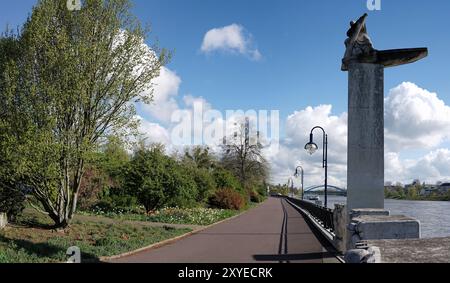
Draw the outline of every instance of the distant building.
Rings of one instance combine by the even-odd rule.
[[[427,185],[425,184],[419,193],[422,196],[429,196],[433,194],[438,192],[438,185]]]
[[[445,183],[441,184],[438,188],[438,191],[443,194],[445,194],[449,192],[450,190],[450,183]]]

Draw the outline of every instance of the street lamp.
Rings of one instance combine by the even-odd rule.
[[[294,182],[292,178],[289,178],[288,183],[288,189],[290,185],[290,196],[293,197]]]
[[[323,134],[323,167],[325,170],[325,207],[327,207],[328,201],[328,186],[327,182],[328,164],[327,156],[328,150],[328,137],[325,131],[322,127],[318,126],[316,126],[311,130],[310,137],[310,141],[305,146],[305,150],[311,155],[313,155],[319,148],[315,142],[314,144],[314,136],[313,134],[314,130],[318,129],[322,130]]]
[[[302,195],[302,200],[304,200],[304,170],[302,166],[298,166],[296,169],[294,176],[294,177],[298,178],[301,173],[301,175]],[[299,169],[301,170],[299,174]]]

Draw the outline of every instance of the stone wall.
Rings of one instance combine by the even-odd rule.
[[[347,251],[346,241],[347,237],[347,233],[348,217],[347,209],[346,205],[336,204],[333,213],[333,218],[335,233],[334,241],[333,245],[337,250],[343,254]]]

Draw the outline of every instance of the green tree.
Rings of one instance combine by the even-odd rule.
[[[139,149],[135,154],[131,161],[125,177],[125,187],[128,192],[137,196],[138,201],[144,206],[147,212],[164,207],[189,207],[194,205],[197,197],[197,191],[196,184],[189,172],[182,167],[172,158],[164,154],[164,148],[159,145],[146,149]]]
[[[126,130],[138,128],[133,103],[138,100],[148,104],[152,98],[152,79],[158,76],[161,66],[167,62],[167,52],[156,47],[151,49],[144,42],[147,32],[130,12],[131,6],[129,0],[85,0],[81,11],[68,11],[65,0],[39,0],[23,28],[18,40],[20,56],[12,56],[3,72],[1,83],[3,110],[9,114],[2,118],[2,127],[9,128],[7,142],[3,144],[15,159],[15,168],[22,183],[33,188],[34,199],[53,220],[56,228],[64,228],[68,226],[76,210],[81,180],[94,150],[101,139],[112,133],[123,134]]]
[[[98,168],[94,166],[87,166],[82,178],[80,187],[79,192],[79,203],[78,205],[80,209],[85,210],[91,209],[95,205],[98,203],[102,195],[112,187],[112,181],[110,177],[105,172]]]
[[[247,118],[245,121],[237,124],[237,129],[233,136],[227,137],[226,141],[223,146],[222,163],[224,167],[232,172],[238,178],[242,188],[246,189],[250,193],[255,188],[266,181],[268,177],[268,165],[266,160],[263,155],[262,151],[263,147],[259,139],[259,134],[255,132]]]
[[[181,164],[185,170],[188,170],[196,183],[197,189],[198,191],[197,202],[202,203],[206,202],[211,194],[215,191],[217,185],[213,175],[214,168],[216,168],[217,162],[216,157],[212,155],[208,147],[196,146],[197,147],[186,148],[183,155],[181,159]]]
[[[209,170],[215,167],[216,163],[215,157],[211,154],[210,150],[208,147],[196,146],[196,147],[185,149],[185,152],[182,161],[184,162],[182,163],[190,164],[198,168],[208,169]]]
[[[243,193],[243,189],[239,181],[233,174],[233,173],[226,169],[222,167],[218,167],[214,169],[213,174],[214,180],[217,187],[217,189],[232,189]]]
[[[420,185],[417,185],[413,187],[408,189],[407,196],[408,199],[411,200],[415,200],[419,198]]]
[[[130,160],[130,156],[125,148],[124,142],[118,137],[114,136],[109,136],[107,142],[102,146],[100,154],[98,159],[99,165],[111,178],[116,179],[120,179],[123,169],[127,164]]]
[[[6,213],[10,221],[16,219],[14,218],[24,210],[26,197],[24,191],[19,187],[14,184],[2,182],[0,182],[0,213]]]
[[[202,168],[191,168],[190,170],[194,181],[195,181],[198,193],[197,196],[196,201],[200,203],[202,203],[206,202],[211,194],[216,190],[217,186],[213,176],[209,170]]]
[[[0,112],[0,212],[6,213],[11,220],[24,209],[24,203],[26,198],[20,182],[20,176],[17,169],[18,165],[17,162],[20,152],[14,150],[14,146],[17,140],[16,134],[22,131],[20,123],[7,123],[12,117],[20,114],[12,109],[8,109],[5,104],[7,97],[7,86],[9,78],[6,71],[12,63],[20,57],[21,49],[18,37],[12,32],[8,31],[0,36],[0,99],[1,103]]]

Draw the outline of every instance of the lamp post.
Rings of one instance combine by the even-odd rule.
[[[318,129],[322,130],[323,134],[323,167],[325,170],[325,207],[328,207],[328,189],[327,185],[328,185],[327,181],[328,165],[327,155],[328,151],[328,136],[323,128],[319,126],[315,126],[311,131],[310,136],[310,142],[305,145],[305,150],[311,155],[313,155],[319,148],[315,142],[314,144],[314,136],[313,134],[314,130]]]
[[[290,185],[290,196],[293,197],[294,182],[292,178],[289,178],[288,181],[288,189]]]
[[[304,170],[302,166],[298,166],[295,171],[294,177],[298,178],[300,174],[301,174],[301,184],[302,188],[301,186],[302,192],[302,200],[304,200]],[[302,171],[300,171],[301,173],[299,173],[299,168]]]

